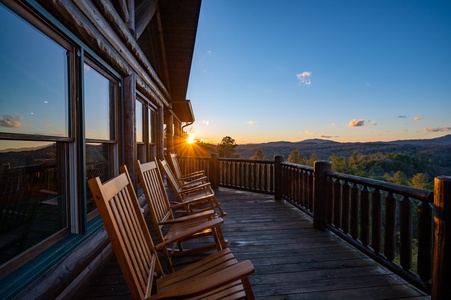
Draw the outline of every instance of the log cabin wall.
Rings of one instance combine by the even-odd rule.
[[[0,233],[0,299],[73,297],[113,253],[86,184],[87,179],[98,176],[104,181],[116,175],[120,165],[125,164],[135,179],[134,160],[148,161],[156,157],[163,157],[183,135],[182,125],[195,121],[189,100],[185,100],[201,1],[155,0],[1,0],[0,5],[3,32],[16,32],[15,35],[0,34],[1,43],[11,45],[11,61],[15,57],[13,52],[29,54],[30,62],[41,62],[42,66],[53,64],[40,57],[39,53],[48,51],[32,41],[28,47],[23,46],[30,40],[26,33],[66,55],[60,60],[62,97],[59,111],[47,117],[46,122],[64,128],[53,131],[28,131],[24,125],[13,129],[0,127],[0,150],[15,149],[6,155],[0,151],[1,174],[0,195],[0,208],[4,211],[15,211],[17,206],[4,208],[5,199],[18,199],[18,191],[9,191],[8,186],[18,186],[18,182],[7,184],[6,178],[13,178],[11,174],[21,172],[17,178],[23,181],[25,169],[33,168],[34,175],[27,178],[39,178],[41,195],[27,214],[29,220]],[[20,101],[22,108],[30,105],[25,98],[13,97],[0,106],[2,114],[20,115],[8,102]],[[31,93],[39,93],[31,76],[16,76]],[[36,215],[54,220],[48,233],[39,235],[34,233],[36,229],[47,230]],[[19,68],[0,60],[1,72],[11,72],[11,78],[20,73]],[[44,67],[28,68],[37,74]],[[8,244],[6,237],[21,238]],[[64,121],[57,123],[56,118],[63,114]],[[0,215],[0,223],[11,217]],[[25,196],[27,208],[32,196]],[[37,180],[33,179],[33,183],[25,182],[35,188]],[[19,27],[27,28],[22,37]],[[97,128],[94,121],[105,121]],[[9,41],[16,38],[20,41],[16,44]],[[16,120],[26,124],[27,118]],[[10,88],[13,94],[21,91]],[[19,229],[26,234],[17,235]],[[33,159],[24,159],[25,154]],[[98,111],[97,105],[104,105]]]

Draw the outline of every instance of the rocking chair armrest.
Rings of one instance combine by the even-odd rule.
[[[155,245],[155,249],[157,250],[161,250],[162,249],[168,245],[178,241],[183,238],[191,236],[195,234],[203,231],[207,229],[210,229],[223,223],[223,219],[221,218],[215,218],[211,220],[199,225],[190,228],[190,229],[183,232],[183,235],[178,235],[159,243]]]
[[[192,199],[186,200],[184,200],[184,203],[189,204],[197,205],[196,204],[196,202],[203,202],[209,199],[210,199],[209,202],[212,203],[213,203],[212,201],[214,197],[214,194],[210,194],[208,195],[200,196]]]
[[[182,207],[184,207],[190,204],[194,204],[194,205],[198,202],[202,202],[209,198],[213,197],[215,195],[213,194],[209,195],[202,196],[188,200],[183,200],[184,202],[179,203],[171,205],[171,209],[176,209]]]
[[[198,296],[226,285],[247,277],[254,273],[254,267],[248,259],[223,269],[210,275],[209,277],[203,276],[179,283],[173,288],[168,288],[164,291],[150,297],[149,299],[184,299]]]
[[[186,174],[181,176],[181,179],[186,180],[194,180],[199,178],[203,178],[206,177],[203,171],[198,171],[200,172],[195,172],[190,174]]]
[[[162,221],[157,224],[160,224],[161,225],[178,223],[188,221],[186,220],[200,219],[204,218],[208,220],[211,220],[214,215],[214,210],[208,210],[206,211],[205,211],[197,213],[190,215],[180,217],[170,220]]]
[[[186,194],[188,194],[194,192],[198,190],[201,190],[205,188],[206,187],[208,187],[212,184],[209,182],[205,183],[199,184],[198,185],[194,185],[191,187],[188,186],[184,187],[182,185],[181,189],[181,193]]]
[[[206,182],[207,177],[205,175],[204,177],[196,179],[193,180],[188,182],[181,185],[180,186],[180,187],[182,190],[186,189],[190,189],[198,187],[203,185],[207,185],[211,184],[207,181]]]

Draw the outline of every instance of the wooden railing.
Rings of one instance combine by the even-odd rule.
[[[219,171],[218,182],[220,186],[251,191],[256,192],[272,194],[274,193],[274,162],[265,160],[255,160],[233,159],[218,159],[218,167]]]
[[[425,291],[430,292],[430,282],[432,274],[433,218],[432,204],[434,199],[432,191],[424,190],[377,180],[328,171],[327,167],[323,169],[327,185],[326,208],[323,212],[323,220],[317,223],[319,228],[325,225],[332,231],[377,261]],[[413,257],[413,253],[417,253],[417,257]],[[326,162],[317,162],[318,165]]]
[[[281,170],[280,182],[281,190],[281,194],[276,198],[287,200],[311,216],[313,216],[313,212],[314,208],[313,203],[313,187],[314,171],[313,167],[290,163],[285,162],[281,162],[280,166]]]
[[[194,172],[203,170],[207,175],[210,174],[210,163],[211,159],[207,157],[208,158],[202,157],[196,157],[190,156],[192,157],[178,157],[178,159],[182,175],[183,174],[189,174]]]
[[[272,160],[224,159],[212,154],[211,158],[183,158],[181,161],[186,171],[208,170],[209,179],[215,189],[219,186],[256,192],[274,194],[276,199],[283,199],[292,203],[313,217],[313,227],[322,230],[330,230],[363,252],[424,291],[431,293],[433,299],[451,299],[451,290],[446,286],[446,282],[451,282],[451,177],[435,177],[434,191],[424,190],[372,179],[344,174],[331,171],[331,163],[327,161],[317,161],[313,167],[283,162],[283,157],[277,156]]]

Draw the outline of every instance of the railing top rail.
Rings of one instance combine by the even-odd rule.
[[[281,164],[286,166],[290,166],[290,167],[298,169],[302,169],[310,171],[314,172],[314,168],[310,166],[302,165],[296,163],[286,162],[282,162]]]
[[[219,158],[217,159],[222,161],[237,162],[249,162],[265,164],[274,164],[274,161],[272,160],[263,160],[251,159],[233,158]]]
[[[397,184],[380,180],[362,177],[346,174],[335,172],[328,172],[327,176],[338,179],[343,180],[349,181],[354,183],[361,184],[374,188],[379,189],[412,198],[418,199],[423,201],[425,200],[430,203],[433,203],[433,191],[411,187]]]

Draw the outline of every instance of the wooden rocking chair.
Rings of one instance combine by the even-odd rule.
[[[228,214],[222,210],[220,202],[216,198],[209,182],[190,184],[180,185],[173,172],[171,168],[165,159],[159,160],[156,157],[155,159],[165,174],[171,186],[175,192],[181,203],[188,203],[193,200],[204,200],[204,206],[200,205],[198,201],[196,204],[188,204],[188,207],[192,212],[201,210],[205,210],[206,205],[210,205],[211,202],[214,206],[209,209],[217,209],[219,213],[217,214],[222,217]]]
[[[157,162],[149,162],[141,164],[138,159],[135,163],[139,178],[151,215],[153,224],[155,228],[160,242],[164,242],[170,238],[181,236],[172,246],[172,250],[165,246],[164,250],[168,265],[172,272],[175,266],[171,258],[178,256],[188,255],[202,253],[214,250],[220,251],[226,247],[227,243],[224,239],[220,226],[224,222],[214,214],[214,210],[209,210],[198,213],[176,218],[173,210],[175,210],[181,207],[186,207],[187,203],[180,203],[171,206],[164,185],[163,179],[157,166]],[[212,236],[214,240],[213,244],[204,242],[203,245],[190,249],[185,249],[182,242],[205,236]],[[127,172],[125,166],[121,168],[121,172]],[[190,202],[197,203],[197,199]]]
[[[164,248],[167,242],[154,246],[136,195],[127,173],[123,173],[102,184],[98,177],[89,180],[88,182],[113,248],[131,294],[134,299],[205,299],[255,299],[248,277],[255,271],[250,261],[237,262],[229,249],[222,250],[211,255],[176,272],[166,275],[164,273],[156,250]]]
[[[178,161],[178,155],[174,153],[170,153],[170,161],[172,165],[174,172],[175,175],[177,179],[182,185],[188,183],[192,181],[206,180],[207,178],[204,170],[201,170],[194,172],[183,174],[181,170],[180,165]]]

